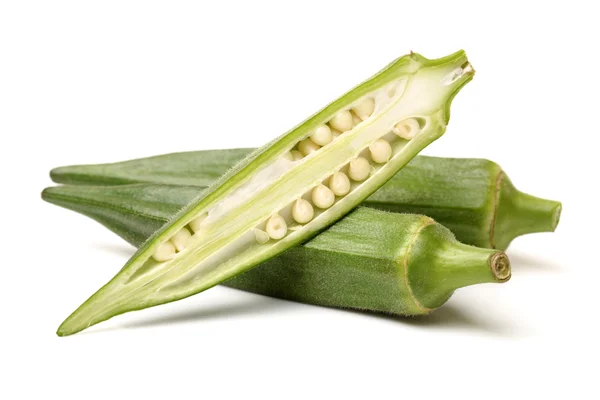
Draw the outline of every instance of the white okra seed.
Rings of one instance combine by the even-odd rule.
[[[185,228],[183,228],[173,236],[170,240],[173,244],[178,252],[182,251],[185,247],[188,241],[191,237],[192,236],[189,230]]]
[[[270,238],[268,234],[264,231],[260,229],[256,228],[253,230],[255,237],[256,241],[260,244],[263,244],[269,241]]]
[[[310,202],[302,198],[300,198],[294,202],[292,210],[292,215],[295,221],[301,224],[304,224],[311,221],[314,215],[314,210]]]
[[[333,128],[341,132],[350,131],[353,127],[352,115],[349,111],[345,110],[338,113],[329,121],[329,125]]]
[[[339,131],[335,129],[331,128],[331,132],[332,132],[333,139],[335,139],[341,135],[342,133]]]
[[[345,173],[338,171],[331,176],[329,182],[329,187],[333,193],[337,196],[343,196],[349,193],[351,185],[350,181],[348,177]]]
[[[314,204],[318,207],[322,209],[326,209],[332,206],[335,201],[335,196],[331,189],[321,183],[320,185],[316,186],[312,191],[311,197]]]
[[[351,179],[355,181],[362,181],[366,179],[370,175],[371,171],[371,166],[365,158],[361,157],[357,157],[349,163],[348,174]]]
[[[291,154],[291,150],[290,152],[286,152],[284,155],[284,158],[291,161],[294,161],[294,157],[292,153]]]
[[[266,232],[270,238],[277,240],[282,238],[286,235],[287,231],[287,225],[283,217],[282,218],[279,214],[275,214],[270,217],[266,224]]]
[[[201,215],[190,222],[189,225],[192,231],[192,232],[196,233],[200,231],[201,230],[203,226],[203,222],[206,218],[208,214],[203,214]]]
[[[356,104],[353,108],[354,113],[363,121],[367,119],[371,116],[373,112],[375,107],[375,103],[372,98],[368,97],[361,100]]]
[[[406,139],[411,139],[419,132],[420,128],[419,122],[413,118],[408,118],[408,119],[398,122],[393,129],[393,132],[400,137]]]
[[[174,245],[169,240],[159,246],[153,255],[154,260],[159,262],[163,262],[168,261],[174,258],[176,254],[176,249]]]
[[[292,156],[294,161],[296,161],[300,160],[304,157],[300,151],[296,150],[292,150],[290,153]]]
[[[326,125],[322,125],[316,129],[314,133],[310,136],[311,140],[318,145],[323,146],[329,143],[333,140],[333,136],[330,128]]]
[[[320,146],[315,143],[309,138],[308,138],[304,140],[303,140],[298,143],[298,150],[305,156],[306,156],[319,149],[320,149]]]
[[[392,153],[392,149],[390,144],[387,140],[383,139],[379,139],[369,146],[370,151],[372,160],[377,163],[384,163],[388,161],[391,157]]]

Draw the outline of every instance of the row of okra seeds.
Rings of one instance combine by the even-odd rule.
[[[406,140],[413,138],[421,128],[416,118],[408,118],[396,124],[392,130],[394,135],[387,135],[376,140],[360,155],[352,160],[344,167],[330,176],[303,196],[294,201],[289,212],[276,213],[254,230],[255,240],[262,245],[270,240],[279,240],[285,237],[289,229],[293,230],[312,221],[317,213],[333,206],[337,199],[345,196],[353,190],[352,182],[359,183],[365,181],[375,169],[372,164],[383,164],[389,161],[393,155],[392,141],[394,137]],[[344,133],[352,130],[372,116],[376,107],[375,100],[371,97],[365,97],[354,104],[350,109],[339,112],[327,123],[316,128],[310,136],[300,141],[284,156],[287,160],[295,162],[301,160],[333,142]],[[185,248],[191,237],[201,231],[206,215],[202,215],[191,222],[159,247],[152,256],[154,260],[160,262],[169,261]],[[395,92],[390,92],[389,97],[393,96]]]

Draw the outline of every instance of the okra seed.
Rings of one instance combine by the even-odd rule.
[[[411,139],[417,134],[420,129],[420,126],[417,120],[413,118],[409,118],[396,124],[394,128],[393,127],[393,132],[400,137],[406,139]]]
[[[384,163],[388,161],[391,157],[392,153],[392,149],[390,144],[387,140],[383,139],[379,139],[373,143],[369,148],[371,155],[372,160],[377,163]]]
[[[208,214],[203,214],[190,222],[189,225],[192,231],[195,233],[199,232],[202,228],[202,224],[205,219],[206,219],[207,215]]]
[[[305,156],[306,156],[315,151],[321,148],[320,147],[320,146],[315,143],[309,138],[303,140],[298,143],[298,150]]]
[[[185,248],[188,241],[191,237],[192,236],[189,230],[185,228],[183,228],[173,236],[170,240],[173,244],[178,252],[182,251]]]
[[[329,187],[333,193],[337,196],[343,196],[349,193],[351,185],[348,176],[344,173],[338,171],[331,176],[329,182]]]
[[[255,238],[256,239],[258,243],[263,244],[269,241],[270,238],[268,234],[264,231],[260,229],[256,228],[255,228],[253,232],[254,232]]]
[[[294,204],[292,210],[292,214],[295,221],[301,224],[307,223],[313,219],[314,214],[314,210],[310,202],[304,199],[300,198]]]
[[[353,110],[356,115],[363,121],[370,117],[374,111],[375,103],[372,98],[365,98],[360,101],[354,106]]]
[[[348,174],[351,179],[355,181],[362,181],[366,179],[370,175],[371,171],[371,166],[365,158],[361,157],[357,157],[349,163]]]
[[[296,161],[300,160],[304,157],[302,153],[300,151],[296,150],[292,150],[290,153],[292,156],[294,161]]]
[[[311,140],[318,145],[323,146],[329,143],[333,140],[333,136],[330,128],[326,125],[322,125],[316,129],[314,133],[310,136]]]
[[[317,186],[312,190],[312,200],[314,204],[318,207],[322,209],[326,209],[332,206],[335,201],[335,196],[331,189],[321,184]]]
[[[284,154],[284,158],[291,161],[294,161],[294,157],[291,152],[287,152]]]
[[[174,258],[176,254],[176,249],[174,245],[169,240],[159,246],[155,252],[152,257],[159,262],[163,262],[168,261]]]
[[[266,232],[270,238],[277,240],[283,238],[287,232],[287,225],[285,221],[279,214],[275,214],[269,218],[266,224]]]
[[[341,132],[337,130],[332,128],[333,129],[330,129],[332,133],[333,139],[335,139],[341,135]]]
[[[358,116],[353,113],[352,116],[353,122],[353,126],[355,127],[361,123],[362,121]]]
[[[335,129],[343,132],[351,130],[353,127],[352,115],[349,111],[345,110],[338,113],[329,121],[329,125]]]

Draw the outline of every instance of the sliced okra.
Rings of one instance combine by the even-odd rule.
[[[69,335],[116,315],[184,298],[212,287],[307,239],[345,215],[389,179],[422,149],[443,134],[449,119],[450,103],[460,88],[470,80],[474,73],[464,53],[460,51],[444,58],[429,60],[415,53],[399,58],[377,74],[284,135],[250,155],[187,206],[143,245],[116,276],[69,316],[58,329],[58,335]],[[324,182],[341,169],[347,169],[352,184],[347,195],[338,198]],[[293,204],[303,197],[315,206],[312,219],[294,229],[287,228],[294,221]],[[171,243],[182,234],[183,228],[195,233],[186,241],[186,246],[174,255],[164,249],[165,243]],[[387,140],[392,151],[389,157],[366,158],[371,146],[380,149],[381,140]],[[405,137],[396,133],[397,126],[414,126],[414,119],[419,128]],[[328,141],[325,126],[341,133],[335,140]],[[362,120],[356,126],[353,120],[353,112]],[[260,230],[267,233],[269,240],[265,241]],[[294,151],[304,156],[297,160]]]

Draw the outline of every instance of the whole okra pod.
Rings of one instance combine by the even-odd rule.
[[[506,249],[511,241],[518,236],[531,233],[554,231],[559,221],[561,209],[560,202],[533,197],[516,189],[505,172],[494,162],[483,159],[464,159],[417,156],[398,173],[361,204],[364,206],[398,212],[424,214],[449,228],[461,242],[481,247]],[[55,182],[76,185],[111,185],[135,183],[149,183],[169,185],[195,186],[205,188],[250,153],[253,149],[229,149],[176,153],[108,164],[68,166],[54,169],[50,175]],[[185,190],[161,200],[183,206],[193,197],[192,191]],[[134,195],[131,201],[142,201],[135,194],[135,189],[123,191]],[[108,190],[108,194],[118,192],[117,188]],[[148,188],[140,189],[147,194],[152,189]],[[55,194],[60,195],[60,189]]]
[[[344,216],[388,180],[423,148],[443,134],[449,119],[449,107],[454,96],[472,77],[474,72],[462,51],[441,59],[431,61],[415,53],[398,59],[377,74],[284,135],[254,152],[202,193],[146,241],[114,278],[99,290],[66,319],[57,331],[59,335],[69,335],[119,314],[178,300],[203,291],[251,268],[306,240]],[[327,187],[324,182],[331,179],[338,181],[334,187]]]
[[[506,282],[510,277],[510,263],[502,251],[478,248],[459,243],[448,229],[425,216],[393,213],[364,207],[360,207],[306,243],[292,248],[260,265],[226,281],[224,285],[251,292],[315,305],[380,312],[401,315],[420,315],[429,313],[447,301],[456,289],[473,284],[492,282]],[[47,189],[44,193],[47,200],[96,219],[138,247],[179,208],[176,195],[185,196],[193,194],[194,188],[135,184],[110,187],[67,186]]]

